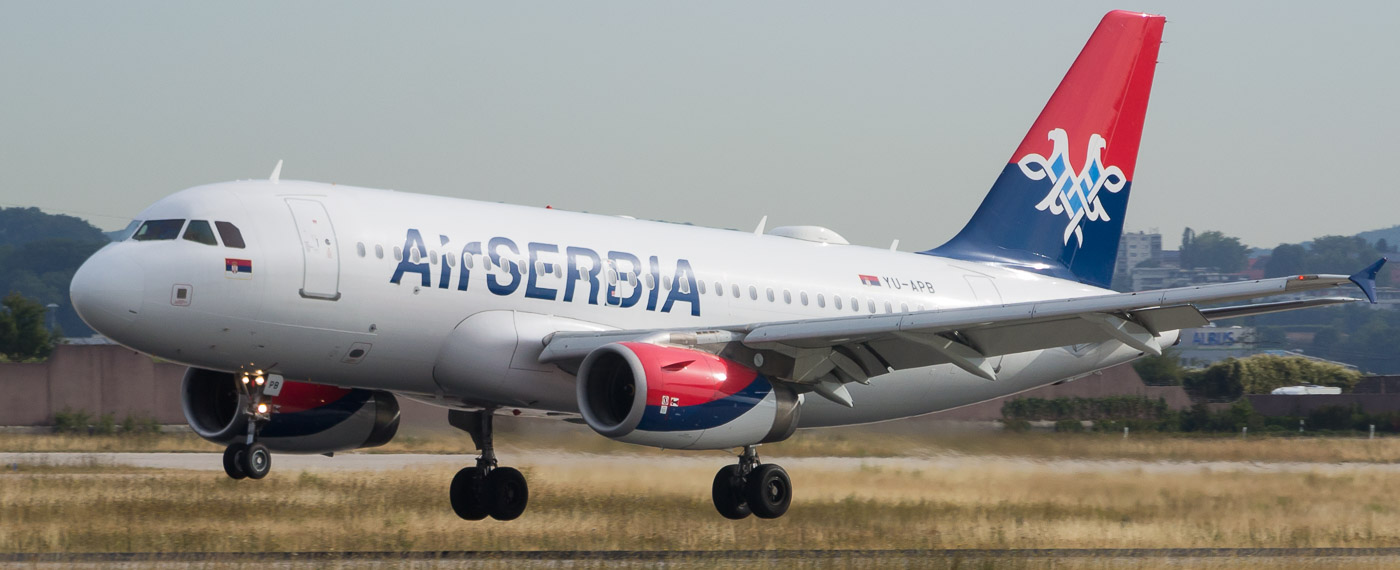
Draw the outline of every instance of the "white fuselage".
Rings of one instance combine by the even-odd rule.
[[[228,371],[259,369],[310,382],[386,390],[455,407],[503,406],[554,412],[577,412],[571,372],[535,361],[543,336],[555,330],[687,328],[942,309],[974,305],[1089,296],[1112,293],[1083,284],[995,266],[887,250],[677,224],[297,181],[246,181],[200,186],[173,195],[144,210],[139,219],[226,221],[240,228],[247,247],[239,249],[179,239],[117,242],[95,255],[74,279],[74,294],[101,287],[102,298],[86,299],[84,317],[101,332],[134,349],[197,367]],[[930,413],[1022,391],[1130,360],[1140,352],[1111,341],[1000,357],[998,380],[989,382],[948,364],[895,372],[850,387],[855,406],[849,409],[817,396],[805,398],[802,427],[871,422]],[[470,363],[450,374],[438,366],[448,360]]]

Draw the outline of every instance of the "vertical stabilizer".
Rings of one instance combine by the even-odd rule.
[[[1165,17],[1116,10],[1106,14],[968,224],[949,243],[922,253],[969,260],[996,263],[1076,280],[1107,288],[1113,272]]]

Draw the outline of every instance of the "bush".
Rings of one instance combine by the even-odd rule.
[[[1132,366],[1146,385],[1155,386],[1162,386],[1181,385],[1186,372],[1175,349],[1167,348],[1160,356],[1148,356],[1134,361]]]
[[[69,407],[65,407],[62,411],[55,413],[53,422],[54,426],[54,431],[58,433],[86,433],[92,418],[88,412],[84,411],[74,411]]]
[[[1003,418],[1033,421],[1056,421],[1065,419],[1097,421],[1102,420],[1141,419],[1159,420],[1169,413],[1165,401],[1161,399],[1154,400],[1138,396],[1113,396],[1098,398],[1058,398],[1054,399],[1026,398],[1007,401],[1003,406],[1002,412]]]
[[[1002,420],[1004,428],[1007,431],[1019,433],[1026,432],[1031,429],[1031,425],[1028,420],[1018,419],[1005,419]]]
[[[101,414],[95,426],[93,426],[91,433],[101,435],[111,435],[116,433],[116,422],[113,414],[109,413],[105,414]]]
[[[147,414],[143,414],[134,416],[129,414],[123,419],[120,428],[121,432],[125,434],[141,435],[158,433],[160,429],[160,424],[151,416]]]
[[[1055,432],[1064,433],[1074,433],[1086,431],[1081,421],[1065,419],[1066,420],[1060,420],[1055,423],[1054,430]]]

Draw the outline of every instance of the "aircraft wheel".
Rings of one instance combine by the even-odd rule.
[[[468,467],[460,470],[453,478],[450,489],[450,500],[453,511],[462,519],[475,521],[484,519],[487,515],[487,503],[484,499],[484,483],[480,468],[474,467]]]
[[[529,493],[526,481],[521,471],[508,467],[500,467],[493,469],[486,477],[486,495],[490,501],[490,515],[497,520],[506,521],[517,519],[527,507]]]
[[[791,504],[792,488],[789,476],[783,468],[774,464],[764,464],[756,468],[750,473],[747,483],[747,502],[754,515],[767,519],[777,518],[785,514]]]
[[[226,447],[223,457],[223,465],[225,472],[230,479],[239,480],[246,478],[247,474],[242,467],[242,454],[247,448],[246,444],[240,443],[233,443]]]
[[[712,487],[712,498],[717,511],[726,518],[733,520],[740,520],[749,516],[752,511],[747,503],[744,479],[739,465],[729,465],[720,469],[715,476]]]
[[[272,462],[270,452],[265,445],[255,442],[247,447],[241,454],[239,463],[242,470],[250,479],[262,479],[269,473]]]

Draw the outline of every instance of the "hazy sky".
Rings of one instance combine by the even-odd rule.
[[[1183,226],[1223,230],[1261,247],[1400,224],[1400,196],[1394,181],[1400,147],[1400,3],[1252,2],[991,3],[987,2],[645,2],[522,3],[252,2],[4,2],[0,20],[0,203],[82,215],[106,230],[120,227],[149,203],[185,187],[222,180],[267,177],[277,159],[285,159],[284,177],[749,229],[766,213],[773,225],[824,224],[856,243],[913,250],[940,245],[965,223],[1105,11],[1118,8],[1164,13],[1168,18],[1126,224],[1129,230],[1159,228],[1172,248]]]

